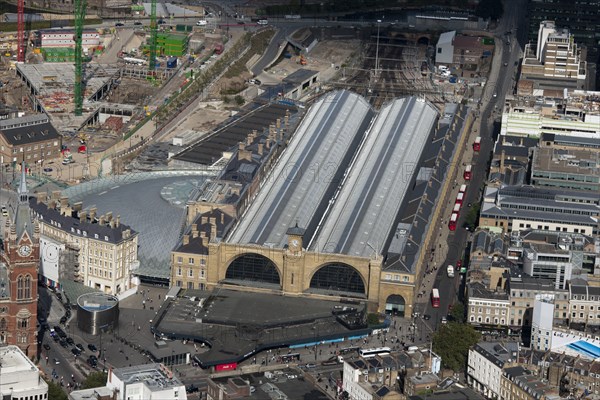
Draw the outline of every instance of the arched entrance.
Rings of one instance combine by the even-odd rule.
[[[253,253],[246,253],[233,260],[227,269],[226,274],[226,280],[230,281],[237,284],[255,286],[258,281],[265,285],[274,285],[281,286],[281,282],[280,275],[274,262],[262,255]]]
[[[405,299],[400,295],[394,294],[387,297],[385,309],[386,313],[396,315],[404,318],[405,312]]]
[[[428,46],[429,44],[429,38],[425,37],[420,37],[417,42],[418,45],[423,45]]]
[[[366,294],[365,285],[361,276],[358,271],[348,264],[340,263],[333,263],[322,266],[318,269],[313,276],[310,283],[310,288],[313,289],[329,291],[355,293]]]

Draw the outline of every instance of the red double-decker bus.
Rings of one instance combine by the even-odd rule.
[[[456,198],[455,203],[463,205],[464,199],[465,193],[459,192]]]
[[[448,226],[450,231],[455,231],[456,229],[458,218],[458,213],[452,213]]]
[[[465,169],[464,173],[463,174],[464,179],[468,181],[471,180],[472,172],[472,165],[470,164],[468,164]]]
[[[459,214],[461,208],[461,204],[457,203],[456,202],[453,209],[453,213]]]
[[[465,184],[463,184],[460,186],[459,193],[466,193],[467,187],[467,185]]]
[[[473,150],[477,152],[480,151],[481,143],[481,137],[477,137],[475,140],[475,142],[473,144]]]
[[[433,288],[432,291],[431,295],[431,299],[432,307],[435,308],[439,308],[440,306],[440,298],[439,291],[437,288]]]

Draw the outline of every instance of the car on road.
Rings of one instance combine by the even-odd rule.
[[[96,366],[97,368],[97,360],[96,360],[89,358],[88,357],[87,362],[90,366],[95,368]]]
[[[82,344],[78,343],[74,345],[76,346],[75,347],[79,349],[82,352],[86,351],[84,350],[84,346]]]
[[[159,19],[158,22],[159,25],[165,24],[166,23],[163,19]]]
[[[114,25],[117,27],[123,27],[124,25],[125,24],[119,22]]]
[[[67,343],[70,345],[74,345],[74,341],[71,337],[67,337],[69,338],[66,338]]]
[[[69,346],[68,342],[64,339],[61,339],[59,343],[63,348],[68,348]]]
[[[460,270],[461,266],[462,268],[463,261],[461,260],[457,260],[456,263],[456,269],[459,270]]]
[[[53,360],[56,365],[60,364],[60,360],[59,362],[58,358],[54,358]]]
[[[2,216],[6,216],[4,217],[8,216],[8,212],[7,208],[3,206],[1,209]]]
[[[53,169],[48,167],[47,167],[42,170],[46,173],[49,173],[53,171]]]
[[[67,318],[68,317],[65,316],[61,317],[60,322],[61,324],[65,324],[67,322]]]
[[[142,22],[138,21],[136,21],[135,20],[134,25],[139,26],[143,25]]]
[[[422,320],[430,320],[431,318],[431,316],[427,314],[424,314],[422,318],[424,319]]]
[[[87,346],[90,351],[95,352],[97,351],[97,347],[96,346],[92,344],[88,344],[88,346]]]
[[[318,365],[311,363],[309,363],[304,366],[308,369],[316,368],[317,366]]]
[[[73,347],[71,350],[72,353],[76,356],[77,356],[81,355],[81,350],[77,349],[79,348]]]
[[[52,349],[51,348],[49,344],[45,344],[43,345],[44,349],[48,350]]]
[[[504,64],[503,64],[505,67],[508,66],[508,62],[504,62]]]
[[[494,98],[496,98],[498,94],[497,93],[496,91],[493,95]]]
[[[441,323],[443,324],[447,324],[447,319],[444,315],[442,318],[441,316]]]

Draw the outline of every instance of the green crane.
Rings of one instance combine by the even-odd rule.
[[[74,113],[77,117],[82,115],[83,101],[83,60],[82,37],[84,21],[86,12],[87,0],[75,0],[74,4],[75,28],[75,35],[74,39],[75,43],[75,76],[74,99],[74,104],[75,106]]]
[[[157,38],[157,31],[156,8],[156,0],[151,0],[150,30],[149,55],[149,60],[148,64],[149,68],[149,77],[154,77],[156,64]]]

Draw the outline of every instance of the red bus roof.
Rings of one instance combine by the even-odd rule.
[[[454,212],[455,213],[452,213],[450,220],[450,222],[456,222],[458,218],[458,213]]]

